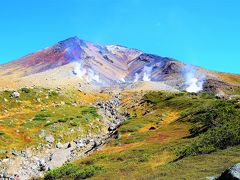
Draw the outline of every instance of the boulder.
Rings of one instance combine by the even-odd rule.
[[[8,177],[9,180],[14,180],[16,179],[12,176]]]
[[[69,143],[66,143],[66,148],[71,148],[72,146],[71,142],[67,142]]]
[[[7,173],[5,171],[2,176],[2,178],[7,178]]]
[[[115,131],[113,135],[115,139],[120,139],[121,137],[121,136],[118,131]]]
[[[152,126],[152,127],[149,128],[149,130],[155,130],[156,128]]]
[[[19,155],[17,151],[14,149],[12,151],[12,155],[18,156]]]
[[[217,178],[217,180],[240,180],[240,163],[236,164],[233,166],[227,169],[222,173],[220,177]]]
[[[49,135],[45,137],[45,140],[49,143],[53,143],[54,141],[54,137],[51,135]]]
[[[20,93],[19,93],[16,91],[15,91],[10,95],[14,98],[19,98],[20,97]]]
[[[20,156],[25,157],[29,157],[30,156],[30,152],[28,151],[21,150],[20,155]]]
[[[74,141],[76,145],[77,148],[81,148],[85,146],[87,144],[86,140],[82,139],[80,140],[76,140]]]
[[[63,146],[62,143],[58,142],[56,145],[56,148],[60,149],[64,147]]]
[[[108,131],[112,131],[116,130],[117,126],[116,128],[116,124],[115,126],[112,122],[109,126]]]
[[[38,166],[38,170],[41,171],[45,171],[49,168],[47,168],[47,164],[45,160],[38,160],[37,162]]]

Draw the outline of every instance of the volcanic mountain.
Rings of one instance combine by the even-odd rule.
[[[233,87],[238,87],[240,83],[240,75],[221,73],[211,71],[195,66],[190,66],[171,58],[159,56],[142,52],[142,51],[117,45],[97,45],[87,41],[82,40],[77,37],[74,37],[61,41],[54,45],[34,53],[32,53],[19,59],[0,66],[0,86],[3,88],[17,88],[27,86],[60,87],[75,87],[79,88],[79,86],[89,88],[98,87],[112,87],[119,86],[127,88],[144,87],[148,89],[166,89],[184,90],[190,87],[190,91],[198,91],[203,89],[207,91],[212,91],[221,92],[229,90]],[[196,90],[191,90],[192,88]]]

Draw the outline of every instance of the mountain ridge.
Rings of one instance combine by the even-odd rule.
[[[134,83],[138,81],[154,81],[164,83],[176,89],[181,90],[186,89],[186,75],[187,77],[189,72],[196,84],[203,84],[201,77],[204,77],[204,82],[210,79],[230,83],[228,84],[239,85],[237,79],[235,84],[228,80],[228,77],[235,79],[240,76],[226,73],[219,73],[215,71],[211,71],[197,66],[190,66],[180,61],[168,57],[164,57],[143,52],[139,50],[118,45],[100,45],[80,39],[76,36],[74,36],[59,42],[47,48],[27,55],[23,57],[8,63],[0,65],[0,75],[2,78],[0,85],[3,86],[7,79],[12,79],[17,85],[21,84],[22,86],[31,85],[31,78],[28,83],[24,83],[22,79],[26,80],[33,77],[37,79],[33,85],[38,85],[37,81],[43,81],[43,78],[38,78],[38,73],[45,73],[45,79],[54,79],[54,77],[50,71],[68,65],[65,71],[63,67],[60,73],[68,72],[66,76],[71,79],[79,78],[80,81],[99,86],[110,86],[115,84]],[[11,83],[7,85],[11,88]],[[59,83],[60,87],[62,85],[60,81]],[[63,77],[64,80],[67,77]]]

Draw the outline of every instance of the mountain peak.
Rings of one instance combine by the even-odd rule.
[[[86,46],[86,42],[84,40],[80,39],[76,36],[72,37],[66,39],[62,41],[59,41],[58,44],[59,45],[65,48],[71,47],[74,46],[78,46],[76,45],[81,46]]]

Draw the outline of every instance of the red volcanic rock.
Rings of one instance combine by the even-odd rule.
[[[170,58],[144,53],[141,51],[117,45],[97,45],[87,41],[82,40],[77,37],[73,37],[62,41],[61,41],[54,45],[34,53],[32,53],[19,59],[0,66],[0,77],[4,80],[4,84],[8,79],[14,79],[21,80],[22,78],[26,79],[30,76],[38,82],[44,79],[52,79],[50,83],[55,79],[72,77],[73,76],[80,77],[83,81],[94,83],[94,82],[106,85],[111,85],[121,83],[131,83],[137,81],[160,81],[180,90],[184,85],[184,78],[183,69],[185,64],[179,61]],[[217,75],[216,72],[206,70],[198,67],[193,67],[196,68],[196,73],[205,74],[206,79],[212,79],[222,81]],[[59,69],[59,71],[54,71],[54,73],[50,73],[52,77],[48,78],[49,74],[41,74],[43,73],[55,70],[55,69]],[[72,70],[62,68],[63,66],[71,63]]]

